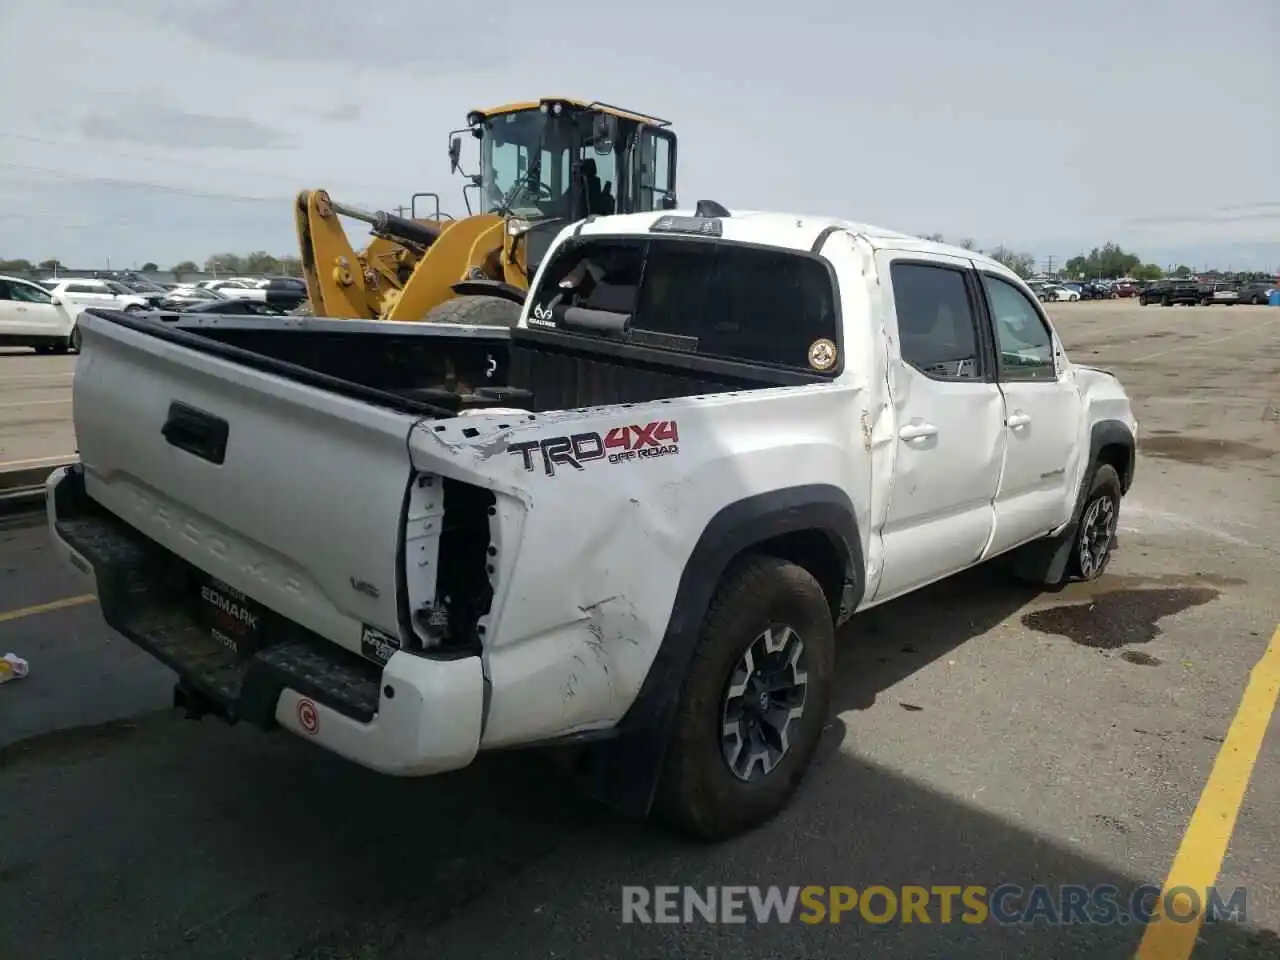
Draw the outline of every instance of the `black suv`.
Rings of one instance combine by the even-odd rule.
[[[1169,306],[1179,303],[1189,305],[1201,303],[1203,296],[1200,284],[1192,280],[1159,280],[1146,287],[1139,296],[1140,303],[1145,306],[1155,302],[1163,306]]]
[[[308,298],[305,282],[301,279],[289,277],[272,277],[267,280],[264,286],[266,303],[287,312],[297,307]]]

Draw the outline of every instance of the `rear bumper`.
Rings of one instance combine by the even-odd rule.
[[[216,643],[195,616],[185,588],[185,563],[91,500],[84,491],[82,468],[77,465],[56,470],[46,482],[47,521],[56,552],[70,565],[95,578],[100,607],[108,625],[178,674],[182,686],[232,722],[244,720],[266,730],[279,725],[361,765],[392,775],[419,776],[468,766],[478,750],[483,725],[484,680],[479,656],[440,660],[396,651],[382,667],[275,615],[266,626],[266,646],[250,657],[235,653]]]

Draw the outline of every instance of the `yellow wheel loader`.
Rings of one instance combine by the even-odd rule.
[[[297,197],[295,215],[303,268],[313,316],[509,326],[516,318],[542,256],[563,226],[590,216],[675,208],[676,137],[667,121],[599,102],[549,98],[470,112],[465,128],[449,133],[450,170],[466,177],[462,195],[469,215],[458,220],[441,213],[437,194],[415,194],[408,218],[384,211],[368,212],[338,203],[322,190],[301,191]],[[340,223],[341,216],[368,223],[373,238],[364,250],[354,250]],[[462,141],[467,133],[478,142],[479,172],[468,175],[462,168]],[[435,197],[434,215],[419,217],[415,204],[422,197]],[[478,194],[475,212],[468,191]]]

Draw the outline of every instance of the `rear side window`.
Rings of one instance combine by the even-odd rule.
[[[787,367],[833,375],[839,371],[839,319],[834,275],[825,260],[804,252],[703,240],[702,239],[593,239],[560,249],[531,300],[530,326],[561,327],[584,333],[564,316],[565,309],[580,308],[630,317],[630,342],[733,360]],[[814,345],[829,340],[831,349]]]
[[[894,262],[890,270],[896,311],[901,354],[904,361],[930,378],[946,380],[967,380],[980,378],[982,374],[976,321],[964,271],[946,266],[912,262]]]

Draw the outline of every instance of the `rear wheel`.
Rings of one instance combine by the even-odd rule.
[[[814,576],[798,565],[758,553],[741,558],[722,579],[707,614],[684,687],[655,800],[655,815],[670,824],[701,839],[726,839],[772,819],[790,802],[808,769],[819,742],[829,705],[834,656],[834,629],[827,598]]]
[[[81,333],[77,325],[73,327],[66,341],[66,349],[78,354],[81,348]]]
[[[495,327],[514,327],[522,310],[520,305],[500,297],[481,295],[466,295],[456,297],[436,306],[423,318],[424,322]]]

